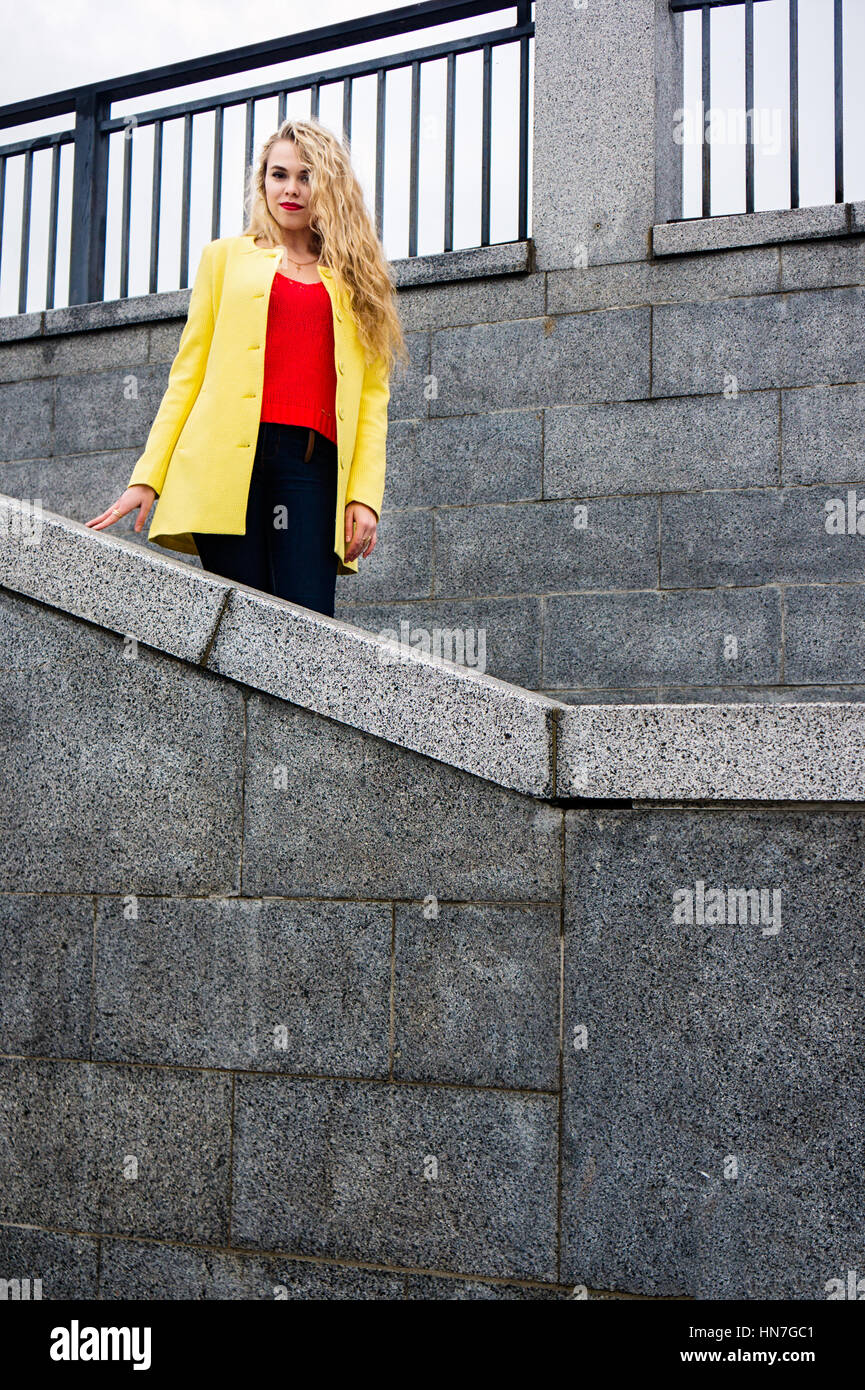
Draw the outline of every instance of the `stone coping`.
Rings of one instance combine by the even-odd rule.
[[[558,795],[563,796],[661,801],[865,801],[865,704],[852,702],[768,703],[570,706],[558,719]]]
[[[554,713],[558,703],[461,665],[392,646],[386,638],[212,574],[171,555],[85,526],[20,500],[0,495],[0,584],[6,588],[277,697],[513,789],[541,797],[553,794]]]
[[[0,317],[0,343],[114,328],[138,323],[186,318],[192,288],[177,290]],[[528,273],[531,267],[533,253],[531,241],[516,241],[488,246],[396,260],[390,263],[397,289],[419,287],[496,276]]]
[[[865,704],[824,702],[780,704],[568,705],[461,665],[393,646],[385,637],[221,578],[176,558],[0,494],[0,586],[243,684],[506,787],[543,799],[683,801],[865,801]]]
[[[652,230],[652,251],[657,257],[825,238],[865,235],[865,201],[792,209],[783,209],[688,219],[655,225]]]

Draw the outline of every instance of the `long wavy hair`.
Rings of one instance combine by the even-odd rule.
[[[279,139],[295,143],[298,158],[310,171],[309,209],[312,249],[322,263],[330,267],[348,293],[350,305],[367,365],[382,356],[391,371],[398,357],[405,368],[410,359],[397,310],[395,284],[345,145],[316,119],[288,119],[266,139],[249,171],[245,198],[246,224],[242,234],[256,236],[272,247],[282,246],[279,226],[268,209],[265,192],[265,178],[270,150]]]

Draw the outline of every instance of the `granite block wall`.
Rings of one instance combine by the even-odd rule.
[[[0,1282],[7,1298],[38,1288],[42,1298],[222,1299],[825,1298],[828,1281],[863,1267],[861,1165],[865,1135],[861,1047],[863,805],[746,805],[619,802],[617,806],[516,791],[228,678],[196,661],[145,646],[49,603],[0,588],[0,735],[5,776],[0,815]],[[751,918],[674,920],[676,895],[698,883],[757,891]]]
[[[336,612],[370,631],[457,632],[473,647],[469,660],[495,675],[570,703],[855,700],[865,688],[861,644],[851,640],[865,603],[865,449],[865,205],[858,203],[682,220],[682,145],[676,138],[684,62],[682,18],[663,0],[537,0],[534,13],[530,240],[393,262],[412,367],[392,380],[387,477],[379,544],[358,575],[338,579]],[[0,493],[41,498],[47,509],[81,521],[99,513],[126,483],[159,403],[186,314],[188,290],[0,320]]]
[[[5,590],[0,593],[0,719],[5,777],[0,858],[0,1278],[41,1279],[42,1297],[566,1297],[558,1281],[558,1192],[561,816],[558,809],[252,690],[142,644],[131,661],[122,636]]]
[[[704,252],[672,265],[660,260],[553,270],[404,288],[400,298],[414,365],[394,386],[390,416],[388,479],[378,548],[359,576],[339,579],[337,613],[372,631],[453,629],[483,640],[486,671],[566,701],[858,699],[863,686],[861,652],[848,636],[860,621],[864,590],[860,502],[865,501],[863,449],[865,238]],[[183,321],[170,319],[0,344],[0,489],[81,521],[95,514],[124,486],[159,402]]]

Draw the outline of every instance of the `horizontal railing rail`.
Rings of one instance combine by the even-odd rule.
[[[670,10],[676,13],[701,12],[701,103],[705,121],[711,106],[712,51],[711,18],[713,11],[735,6],[744,10],[744,112],[746,125],[744,211],[755,211],[754,51],[754,6],[767,0],[669,0]],[[787,64],[789,76],[789,208],[800,207],[800,142],[799,138],[800,52],[799,0],[787,0]],[[836,204],[845,201],[844,174],[844,126],[843,45],[845,0],[831,0],[833,33],[834,121],[834,179]],[[708,219],[712,214],[712,174],[711,141],[704,126],[702,144],[701,196],[701,216]]]
[[[534,33],[531,0],[458,0],[454,3],[423,3],[232,50],[10,104],[0,107],[0,130],[74,113],[74,128],[0,144],[0,272],[2,276],[7,167],[13,159],[23,160],[17,312],[26,312],[31,279],[34,155],[51,150],[45,278],[45,308],[54,308],[56,292],[61,162],[64,145],[74,147],[69,223],[69,304],[95,302],[104,299],[109,193],[110,141],[123,140],[119,216],[119,297],[129,294],[134,149],[138,132],[152,126],[149,246],[149,292],[157,290],[164,175],[164,132],[168,122],[183,121],[180,209],[179,288],[188,287],[193,133],[196,117],[213,117],[210,229],[213,240],[221,234],[224,166],[224,117],[229,108],[245,108],[244,176],[253,160],[256,102],[277,98],[277,124],[284,120],[289,94],[309,91],[309,114],[318,117],[323,89],[341,86],[341,135],[351,147],[354,82],[362,78],[375,78],[375,220],[381,232],[388,199],[408,195],[408,256],[417,256],[420,191],[421,77],[425,63],[445,64],[442,251],[454,250],[454,217],[457,63],[468,54],[481,57],[481,84],[478,246],[491,244],[493,52],[504,45],[517,45],[516,89],[511,95],[518,113],[514,218],[517,240],[528,236],[531,41]],[[273,80],[232,91],[159,105],[132,115],[111,114],[117,103],[240,73],[506,10],[516,13],[514,22],[490,31]],[[386,185],[386,117],[389,75],[402,69],[410,75],[408,187]]]

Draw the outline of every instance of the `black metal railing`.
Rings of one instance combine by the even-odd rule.
[[[253,160],[256,102],[277,97],[279,123],[285,118],[287,94],[308,91],[310,114],[318,116],[322,89],[342,85],[342,137],[351,144],[353,84],[360,78],[375,77],[375,218],[380,232],[387,199],[408,196],[408,256],[418,255],[421,79],[423,65],[443,61],[446,66],[442,251],[453,250],[456,76],[458,59],[472,53],[482,58],[482,102],[478,186],[480,194],[479,245],[490,245],[493,51],[504,45],[516,45],[518,64],[514,102],[518,104],[517,178],[514,182],[516,239],[528,236],[530,43],[534,32],[531,0],[459,0],[455,4],[432,1],[272,40],[0,107],[0,130],[75,112],[75,128],[35,136],[0,147],[0,273],[3,267],[3,233],[8,164],[23,159],[20,250],[18,272],[18,313],[26,312],[30,279],[34,154],[51,150],[44,308],[55,307],[60,175],[63,146],[74,146],[69,232],[69,304],[93,302],[104,298],[109,190],[109,150],[112,135],[124,140],[120,196],[119,296],[128,296],[132,215],[133,157],[136,133],[152,125],[153,139],[149,248],[149,292],[157,291],[163,178],[163,131],[167,122],[183,119],[179,265],[179,288],[188,287],[193,125],[197,116],[214,116],[211,210],[211,238],[220,237],[224,165],[223,134],[225,112],[232,107],[245,107],[244,174]],[[129,116],[112,115],[112,106],[145,95],[384,39],[505,10],[515,11],[515,20],[504,28],[278,80],[243,89],[164,105]],[[386,183],[385,117],[389,74],[401,69],[410,72],[409,174],[406,188]]]
[[[744,211],[751,212],[755,209],[754,168],[755,141],[754,134],[754,4],[765,0],[668,0],[673,13],[701,11],[701,103],[705,121],[711,106],[711,11],[734,5],[744,8],[744,107],[746,126]],[[800,52],[799,23],[799,0],[788,0],[789,130],[789,208],[800,207],[799,78]],[[834,161],[835,203],[845,202],[844,183],[843,0],[831,0],[833,29],[834,95]],[[711,142],[704,127],[702,141],[701,214],[704,218],[712,216]]]

